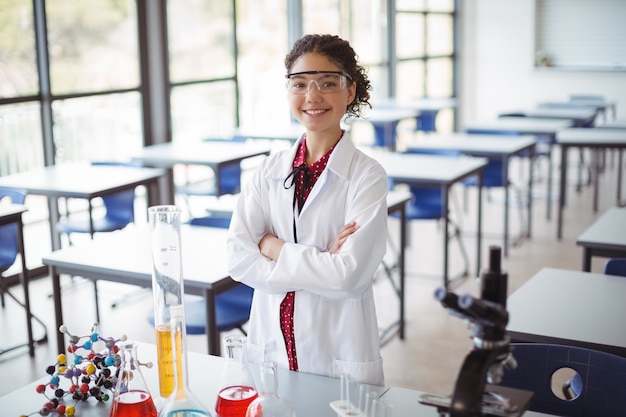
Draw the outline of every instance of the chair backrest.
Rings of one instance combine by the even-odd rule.
[[[106,217],[118,223],[128,224],[134,222],[134,212],[135,192],[133,188],[108,195],[102,197],[103,202],[106,209]],[[131,162],[107,161],[92,161],[91,165],[124,166],[141,166],[139,163]]]
[[[17,224],[9,224],[7,225],[0,226],[0,273],[2,273],[13,265],[18,254]],[[0,200],[8,199],[12,204],[24,204],[27,193],[24,191],[4,188],[0,188]]]
[[[506,180],[503,174],[503,163],[501,158],[488,158],[488,162],[483,171],[483,187],[504,187]],[[520,136],[520,133],[516,131],[504,130],[500,131],[496,130],[467,129],[465,133],[472,134],[506,136],[515,137]],[[469,185],[475,185],[475,181],[471,179],[468,181],[464,181],[464,184]]]
[[[223,228],[228,229],[230,225],[231,216],[211,215],[209,216],[192,218],[189,222],[192,225],[196,225],[210,227]]]
[[[605,263],[604,270],[604,274],[609,275],[613,275],[626,277],[626,258],[614,258],[609,260]]]
[[[626,358],[604,352],[578,347],[533,343],[529,344],[513,344],[513,354],[519,366],[513,370],[506,370],[500,385],[535,392],[529,410],[544,413],[567,417],[586,416],[595,416],[612,417],[623,416],[626,402]],[[568,400],[557,397],[552,390],[554,373],[563,368],[573,369],[579,375],[578,382],[581,386],[576,391],[577,396]]]

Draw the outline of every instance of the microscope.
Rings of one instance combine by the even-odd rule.
[[[480,274],[480,299],[468,294],[460,296],[444,288],[437,288],[434,297],[452,314],[470,322],[473,342],[473,349],[465,358],[456,380],[453,394],[449,396],[440,396],[432,394],[423,394],[420,399],[421,403],[437,407],[440,416],[459,417],[486,417],[490,416],[507,417],[521,416],[529,405],[533,392],[498,386],[505,369],[515,369],[517,365],[513,356],[509,337],[506,331],[509,317],[506,307],[508,275],[501,270],[501,247],[491,246],[489,250],[489,268]]]

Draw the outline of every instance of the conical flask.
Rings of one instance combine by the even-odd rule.
[[[261,369],[261,373],[259,395],[256,399],[251,402],[247,409],[245,417],[296,417],[295,413],[288,401],[281,397],[278,392],[278,384],[277,365],[275,361],[266,361],[260,365]]]
[[[174,389],[174,370],[172,360],[172,336],[170,330],[170,305],[183,305],[184,284],[182,272],[181,236],[180,232],[182,211],[179,207],[171,205],[162,205],[148,208],[151,233],[151,246],[153,264],[152,283],[154,306],[154,322],[156,333],[157,356],[158,360],[159,392],[162,399],[168,398]]]
[[[137,358],[137,347],[135,343],[130,342],[121,346],[120,354],[121,362],[118,373],[112,405],[110,413],[110,417],[157,417],[158,413],[139,366],[145,365],[139,362]],[[144,366],[151,367],[151,362]]]
[[[244,353],[246,342],[246,338],[242,336],[228,336],[224,339],[227,355],[222,373],[215,409],[219,417],[245,417],[248,406],[257,396],[257,392],[252,382],[245,363],[244,362]]]
[[[209,417],[210,415],[207,409],[189,388],[187,374],[187,362],[186,331],[183,305],[174,305],[170,307],[171,312],[172,356],[175,374],[175,385],[174,390],[159,414],[160,417]]]

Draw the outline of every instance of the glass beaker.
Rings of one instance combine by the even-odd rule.
[[[187,371],[188,373],[187,362],[186,331],[183,305],[174,305],[170,307],[171,313],[172,355],[174,366],[175,380],[174,389],[160,413],[160,417],[210,417],[209,412],[199,399],[193,394],[188,385]]]
[[[178,206],[169,205],[153,206],[148,209],[151,232],[151,247],[153,264],[152,283],[154,306],[154,321],[156,336],[160,396],[168,399],[174,388],[174,370],[172,358],[172,337],[170,329],[170,305],[183,305],[184,284],[182,272],[181,236],[180,231],[182,210]]]
[[[258,396],[244,362],[244,354],[246,342],[246,337],[242,336],[228,336],[224,338],[227,354],[220,382],[218,396],[216,403],[215,410],[220,417],[245,417],[248,406]]]
[[[267,361],[261,364],[261,376],[260,381],[259,396],[251,402],[247,409],[246,417],[295,417],[295,413],[288,401],[280,397],[278,390],[277,362],[273,361]]]
[[[120,354],[121,362],[118,372],[112,405],[110,413],[110,417],[157,417],[157,410],[146,384],[140,369],[143,364],[140,364],[137,358],[137,347],[135,343],[130,342],[121,346]]]

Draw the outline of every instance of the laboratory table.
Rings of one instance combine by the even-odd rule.
[[[583,258],[582,269],[587,272],[591,271],[591,265],[592,257],[622,258],[626,258],[626,208],[611,207],[577,238],[577,245],[583,247]]]
[[[509,233],[509,186],[510,178],[508,166],[510,158],[525,153],[530,153],[529,174],[527,192],[527,229],[525,233],[526,238],[531,236],[532,214],[532,194],[533,160],[536,141],[534,136],[522,136],[514,137],[502,135],[486,135],[454,133],[450,134],[427,134],[407,144],[406,153],[430,151],[452,151],[471,156],[502,160],[502,176],[505,180],[504,224],[503,229],[503,255],[508,257]]]
[[[330,408],[330,403],[340,399],[340,379],[279,369],[278,373],[278,394],[289,402],[297,417],[336,417],[337,413]],[[188,370],[189,388],[210,412],[215,417],[215,403],[220,387],[220,380],[225,362],[222,357],[202,354],[188,351]],[[384,387],[366,386],[368,391],[374,393],[377,399],[391,406],[393,417],[413,416],[418,417],[438,417],[436,408],[424,405],[418,401],[423,392],[397,387]],[[37,410],[47,401],[43,395],[36,392],[36,387],[49,381],[49,377],[43,377],[0,398],[0,408],[5,416],[13,416],[26,415]],[[76,417],[109,417],[113,394],[110,399],[103,403],[97,403],[93,398],[85,402],[79,402],[76,409]],[[141,371],[146,381],[146,385],[158,407],[164,400],[155,393],[159,393],[157,366],[148,369],[143,367]],[[137,343],[137,357],[140,362],[157,362],[156,346],[146,343]],[[527,411],[523,417],[538,417],[546,414]],[[67,384],[62,380],[61,384],[67,389]]]
[[[621,205],[622,172],[623,158],[623,149],[626,148],[626,129],[579,128],[571,128],[560,131],[557,136],[561,149],[561,158],[558,211],[557,222],[557,238],[561,240],[563,232],[563,212],[566,202],[567,167],[568,163],[568,152],[570,148],[592,148],[591,173],[593,184],[593,209],[596,213],[598,209],[599,178],[601,167],[598,150],[614,148],[618,150],[617,183],[617,193],[616,197],[617,205]]]
[[[528,135],[533,135],[537,136],[538,146],[542,143],[547,143],[547,158],[548,162],[547,179],[546,218],[550,220],[552,209],[552,200],[553,168],[552,153],[553,149],[557,144],[556,136],[557,132],[572,126],[572,121],[564,119],[533,118],[529,117],[500,117],[493,120],[468,123],[464,127],[465,132],[474,134],[478,133],[499,134]],[[536,149],[536,156],[541,152]]]
[[[583,347],[612,353],[626,358],[626,334],[624,330],[623,319],[626,315],[626,304],[623,299],[626,292],[626,281],[624,277],[561,269],[543,268],[508,297],[507,304],[510,319],[507,329],[512,342],[541,343],[549,343]]]
[[[416,130],[427,132],[431,132],[436,131],[436,117],[440,111],[447,108],[452,109],[456,108],[458,103],[456,98],[444,97],[437,98],[433,97],[423,97],[419,98],[390,98],[385,100],[377,101],[373,104],[375,108],[402,109],[416,111],[418,112],[417,117]]]
[[[537,118],[562,119],[571,120],[575,127],[586,127],[593,126],[595,122],[596,112],[594,109],[573,109],[551,108],[542,108],[538,107],[529,109],[509,111],[500,113],[500,116],[519,116]]]
[[[372,149],[364,151],[381,163],[388,175],[394,182],[420,186],[440,188],[444,199],[441,216],[444,220],[444,224],[443,263],[443,286],[449,289],[450,282],[448,269],[449,241],[448,231],[449,223],[448,209],[449,193],[451,187],[463,179],[474,175],[478,176],[477,221],[477,237],[476,276],[480,275],[482,227],[482,191],[483,169],[487,163],[486,158],[474,158],[470,157],[457,159],[411,154],[403,154]]]
[[[26,206],[19,204],[2,204],[0,207],[0,226],[15,224],[17,231],[17,249],[21,265],[20,280],[22,285],[24,296],[23,306],[25,310],[26,316],[27,330],[28,340],[27,344],[30,356],[34,356],[34,341],[32,325],[32,315],[30,306],[29,285],[28,273],[26,265],[25,251],[23,233],[23,225],[22,214],[27,211]],[[6,347],[0,346],[0,354],[14,349],[16,347]]]
[[[108,165],[93,165],[88,162],[69,162],[5,176],[0,178],[0,187],[24,190],[29,194],[46,196],[48,200],[49,216],[49,223],[51,235],[51,246],[53,250],[62,248],[60,237],[56,230],[56,225],[59,220],[58,198],[77,198],[86,199],[89,205],[88,209],[90,228],[93,232],[92,202],[94,198],[101,197],[141,186],[148,186],[148,204],[156,203],[158,196],[158,181],[164,174],[164,170],[139,167]]]
[[[215,172],[218,196],[222,195],[220,174],[221,168],[240,163],[245,159],[269,154],[271,150],[268,145],[260,143],[248,143],[237,141],[215,141],[207,140],[189,143],[185,142],[170,142],[148,146],[143,148],[132,156],[134,161],[138,161],[147,166],[165,168],[168,183],[173,185],[173,167],[178,164],[208,166]],[[173,188],[168,200],[161,203],[171,205],[174,201]]]

